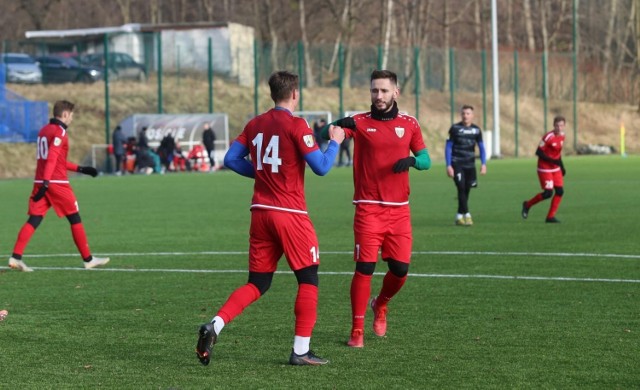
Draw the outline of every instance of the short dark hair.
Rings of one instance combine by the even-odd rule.
[[[387,79],[391,80],[394,85],[397,85],[397,76],[394,72],[387,70],[375,70],[371,73],[370,80],[371,81],[378,79]]]
[[[66,100],[55,101],[53,108],[53,117],[58,118],[62,117],[63,112],[67,111],[72,112],[73,112],[75,105],[72,103]]]
[[[461,111],[468,109],[472,110],[473,111],[474,111],[474,107],[470,105],[466,104],[461,107]]]
[[[288,71],[276,71],[270,77],[268,83],[269,83],[271,98],[275,103],[289,99],[294,91],[298,88],[299,83],[299,79],[298,75]]]
[[[553,123],[554,125],[560,122],[565,122],[566,124],[566,120],[564,116],[556,116],[554,119]]]

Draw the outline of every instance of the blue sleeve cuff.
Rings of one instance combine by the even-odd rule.
[[[252,164],[244,158],[249,154],[249,150],[242,144],[236,141],[234,141],[229,149],[225,155],[224,160],[224,166],[243,176],[251,178],[255,178],[255,171]]]
[[[335,141],[331,140],[327,148],[324,153],[319,150],[316,150],[307,154],[304,156],[305,160],[316,175],[323,176],[327,174],[333,165],[336,156],[339,149],[339,144]]]

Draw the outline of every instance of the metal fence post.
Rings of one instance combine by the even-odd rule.
[[[519,83],[518,52],[514,50],[514,117],[515,121],[514,125],[515,139],[515,157],[517,158],[519,155],[519,112],[518,105]]]
[[[210,36],[208,39],[208,89],[209,105],[208,110],[209,108],[209,113],[214,113],[213,86],[213,66],[212,43],[212,39]]]
[[[109,55],[109,37],[107,32],[104,35],[103,45],[105,66],[104,73],[105,95],[105,144],[110,144],[110,102],[109,79],[110,60]],[[106,155],[106,159],[105,164],[107,172],[111,173],[111,163],[108,152]]]

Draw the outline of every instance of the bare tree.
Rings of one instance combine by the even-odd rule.
[[[513,4],[511,0],[507,0],[507,21],[505,29],[506,40],[507,44],[510,48],[515,48],[515,43],[513,35]]]
[[[271,0],[265,0],[266,8],[265,17],[266,15],[266,26],[268,30],[269,36],[271,40],[271,59],[272,69],[276,70],[279,69],[278,58],[278,52],[277,54],[278,46],[278,36],[274,25],[273,16],[274,9],[273,9]]]
[[[44,26],[44,21],[48,15],[50,10],[53,6],[59,2],[59,0],[20,0],[18,9],[24,11],[28,15],[36,30],[42,30]]]
[[[210,22],[214,20],[214,4],[215,3],[210,0],[202,0],[201,3],[206,12],[207,18],[206,20]]]
[[[386,4],[383,9],[384,15],[384,35],[383,52],[381,64],[381,69],[386,69],[388,60],[390,39],[393,22],[393,0],[386,0]]]
[[[525,27],[527,35],[527,47],[530,52],[534,52],[536,47],[535,42],[535,38],[534,34],[532,17],[531,6],[531,0],[523,0],[524,10],[524,17]]]
[[[131,0],[116,0],[116,3],[120,11],[120,12],[122,19],[122,23],[125,24],[131,23]]]
[[[611,0],[610,6],[610,10],[608,26],[605,39],[603,56],[604,54],[603,74],[608,75],[609,68],[611,63],[612,53],[611,54],[615,23],[617,14],[616,10],[617,8],[618,0]]]
[[[300,25],[302,44],[304,48],[304,55],[306,79],[306,83],[307,87],[313,87],[315,84],[314,80],[313,75],[312,63],[310,55],[310,48],[309,41],[307,37],[306,19],[305,10],[305,0],[298,0],[299,10],[299,15]]]

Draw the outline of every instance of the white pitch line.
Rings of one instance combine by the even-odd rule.
[[[523,256],[546,257],[577,257],[602,258],[640,259],[640,255],[602,253],[604,254],[592,253],[534,252],[508,252],[486,251],[417,251],[411,253],[414,255],[454,255],[467,256],[471,255],[478,256]],[[213,256],[228,255],[226,256],[248,255],[248,251],[201,251],[197,252],[133,252],[111,253],[101,253],[96,255],[107,256],[125,256],[129,257],[152,256],[203,256],[208,255]],[[65,254],[45,254],[25,255],[26,258],[41,258],[64,257],[77,257],[78,253],[69,253]],[[322,254],[337,255],[351,255],[353,251],[321,251]]]
[[[456,278],[479,279],[513,280],[558,281],[591,282],[616,283],[640,283],[640,280],[632,279],[583,278],[571,277],[554,277],[532,276],[494,275],[484,275],[480,274],[476,275],[466,274],[419,274],[409,273],[408,277],[435,278]],[[30,267],[36,270],[61,271],[79,271],[92,272],[96,271],[107,272],[135,272],[190,273],[204,273],[209,274],[232,273],[239,273],[246,274],[248,270],[219,270],[171,269],[150,269],[146,268],[142,269],[120,268],[98,268],[90,270],[86,270],[81,267]],[[323,271],[319,271],[319,275],[337,275],[352,276],[354,272]],[[294,274],[290,271],[276,271],[277,274]],[[373,275],[385,275],[385,272],[378,272]],[[10,269],[7,267],[0,267],[0,269]]]

